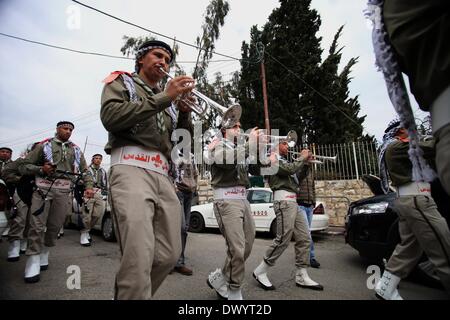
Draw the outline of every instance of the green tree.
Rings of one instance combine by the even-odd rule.
[[[326,58],[322,61],[321,38],[317,35],[321,22],[319,14],[310,7],[311,0],[280,0],[280,7],[274,9],[261,31],[254,25],[250,31],[250,44],[243,42],[242,49],[241,77],[239,85],[239,99],[244,109],[242,120],[244,127],[263,126],[264,121],[262,87],[260,79],[260,64],[245,62],[257,56],[257,43],[262,42],[265,47],[265,63],[270,122],[273,129],[280,129],[280,133],[284,134],[291,129],[296,130],[303,143],[340,143],[360,139],[362,135],[362,124],[365,117],[358,117],[360,107],[357,96],[350,98],[348,86],[351,80],[351,69],[357,62],[357,58],[352,58],[339,73],[338,69],[341,59],[342,48],[338,48],[338,41],[342,31],[342,27],[337,31]]]

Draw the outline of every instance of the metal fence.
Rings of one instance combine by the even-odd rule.
[[[314,164],[316,180],[347,180],[360,179],[362,175],[370,174],[379,176],[378,159],[378,154],[377,147],[374,143],[362,142],[354,142],[352,143],[322,145],[317,145],[313,144],[308,147],[314,155],[332,157],[336,156],[336,161],[326,160],[322,160],[323,164]],[[210,173],[209,166],[205,164],[197,165],[200,178],[205,179],[210,179]],[[289,150],[297,152],[301,151],[301,147],[296,147]],[[288,158],[291,161],[293,161],[291,153]]]
[[[325,145],[317,145],[313,144],[308,147],[314,155],[317,155],[331,157],[336,157],[336,161],[326,160],[321,160],[323,164],[314,164],[315,170],[315,178],[318,180],[343,180],[360,179],[360,176],[370,174],[379,176],[377,147],[374,143],[362,142],[354,142],[352,143],[335,144]]]

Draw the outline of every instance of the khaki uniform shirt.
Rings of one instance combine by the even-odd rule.
[[[153,89],[154,94],[148,93],[143,86],[134,81],[138,101],[134,102],[130,101],[129,93],[123,82],[122,77],[119,77],[112,82],[104,86],[101,98],[101,109],[100,114],[101,120],[105,128],[108,132],[108,142],[105,148],[107,154],[111,154],[111,149],[126,146],[140,146],[163,153],[169,161],[171,157],[172,143],[170,139],[173,130],[172,125],[172,119],[167,108],[171,105],[171,99],[163,92],[158,92],[159,90]],[[190,113],[179,112],[177,124],[177,128],[183,128],[192,131],[192,126]],[[162,134],[158,131],[156,115],[159,112],[163,112],[166,129]]]
[[[89,173],[92,177],[94,185],[94,187],[98,188],[102,190],[102,194],[106,194],[108,186],[107,185],[107,174],[105,170],[103,168],[99,167],[98,168],[94,165],[92,163],[89,167]]]
[[[215,160],[211,167],[211,173],[212,179],[211,184],[213,188],[219,188],[239,186],[243,186],[247,188],[251,185],[249,180],[248,173],[259,174],[259,166],[254,164],[247,166],[245,162],[248,155],[248,144],[242,145],[237,145],[226,139],[222,139],[211,152],[210,158]],[[216,163],[218,159],[222,159],[222,163]]]
[[[412,165],[408,155],[409,143],[398,140],[390,144],[386,150],[385,159],[386,164],[392,183],[392,185],[397,187],[407,183],[412,182]],[[424,153],[424,157],[431,166],[434,167],[435,150],[435,140],[433,139],[428,141],[420,142],[420,145]]]
[[[48,161],[45,157],[43,150],[44,144],[41,143],[36,146],[34,150],[29,153],[19,167],[19,170],[22,175],[33,175],[43,177],[43,174],[41,169],[44,163]],[[73,173],[74,171],[75,153],[74,148],[70,147],[67,148],[65,158],[63,151],[62,144],[52,139],[51,141],[53,162],[56,166],[56,170],[67,171]],[[93,181],[91,176],[87,172],[87,165],[83,154],[81,152],[80,160],[79,173],[83,174],[83,179],[86,189],[93,188]],[[74,181],[77,179],[73,176],[67,175],[63,177]],[[61,177],[61,174],[55,173],[53,177],[57,178]]]
[[[12,185],[17,185],[21,177],[19,170],[19,167],[24,160],[25,159],[19,158],[14,161],[11,161],[6,164],[3,169],[2,174],[2,178],[7,184]]]
[[[288,192],[298,193],[298,181],[294,175],[302,170],[306,170],[305,160],[301,156],[298,161],[290,162],[283,158],[278,161],[278,171],[276,174],[269,176],[269,182],[270,188],[274,191],[281,190],[290,191]]]
[[[7,161],[0,160],[0,177],[2,177],[3,172],[2,174],[3,169],[7,164],[11,162],[11,160],[5,160]]]

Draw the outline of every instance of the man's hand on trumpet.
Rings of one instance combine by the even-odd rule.
[[[306,161],[308,162],[312,160],[313,159],[313,155],[311,151],[308,149],[304,149],[299,153],[301,158]]]
[[[185,95],[183,95],[178,97],[175,102],[175,106],[182,112],[189,112],[193,110],[189,107],[189,104],[194,105],[198,103],[198,101],[196,97],[189,93]]]
[[[173,100],[174,100],[179,96],[181,96],[189,93],[194,89],[195,83],[193,78],[188,76],[179,76],[172,79],[168,82],[166,86],[165,93]]]
[[[249,143],[257,143],[259,138],[261,134],[261,130],[258,129],[258,127],[254,127],[250,132],[249,135]]]

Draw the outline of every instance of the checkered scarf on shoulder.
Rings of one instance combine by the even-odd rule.
[[[423,181],[430,182],[434,180],[436,176],[435,172],[426,162],[423,156],[423,152],[419,145],[419,139],[416,124],[401,70],[387,32],[383,19],[383,8],[384,0],[369,0],[367,10],[365,10],[365,15],[373,24],[372,38],[376,59],[375,63],[379,70],[383,72],[389,96],[403,126],[408,131],[409,141],[409,147],[408,154],[412,164],[412,177],[413,181]]]

